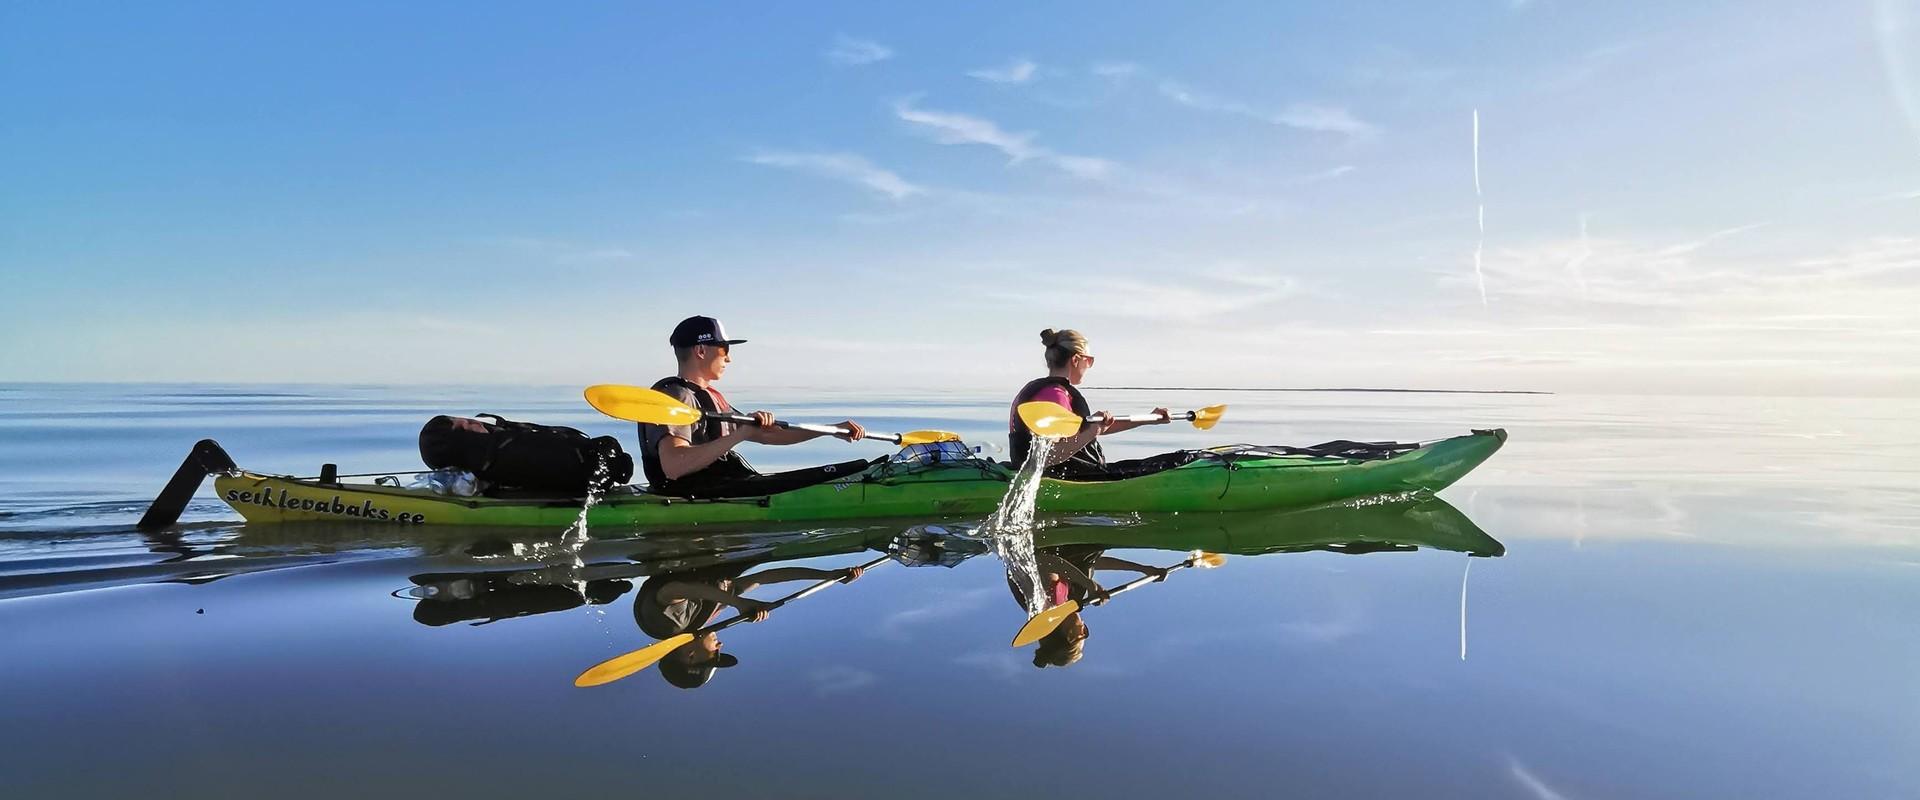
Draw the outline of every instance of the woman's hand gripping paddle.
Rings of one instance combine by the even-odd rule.
[[[1029,619],[1012,640],[1012,647],[1018,648],[1036,642],[1054,631],[1070,616],[1082,608],[1077,600],[1070,600],[1065,603],[1047,609]],[[1167,568],[1167,572],[1188,567],[1215,568],[1225,563],[1225,556],[1195,550],[1187,560]],[[1164,580],[1165,574],[1144,576],[1106,592],[1091,603],[1098,605],[1114,596],[1144,584]]]
[[[751,620],[752,615],[740,614],[727,620],[687,633],[678,634],[643,648],[604,661],[582,672],[574,681],[575,687],[591,687],[613,682],[653,665],[675,650],[699,637]],[[845,578],[834,578],[818,582],[766,605],[763,610],[770,611],[812,594],[836,583],[844,582]],[[894,559],[890,554],[861,565],[860,570],[869,570]]]
[[[1201,409],[1171,414],[1167,419],[1153,414],[1106,417],[1098,415],[1081,417],[1062,405],[1046,401],[1031,401],[1018,406],[1018,414],[1029,429],[1036,435],[1054,438],[1067,438],[1077,434],[1083,423],[1130,422],[1145,424],[1162,424],[1175,420],[1190,421],[1198,430],[1209,430],[1218,422],[1226,409],[1226,405],[1213,405]]]
[[[614,418],[635,422],[666,425],[687,425],[709,417],[732,423],[752,425],[755,421],[752,416],[735,414],[718,414],[708,415],[662,392],[637,386],[603,384],[589,387],[584,391],[587,402],[600,412]],[[950,431],[920,430],[897,434],[866,433],[866,438],[891,442],[903,446],[944,441],[958,441],[960,436]],[[844,435],[848,432],[840,427],[775,421],[776,427],[833,435]]]

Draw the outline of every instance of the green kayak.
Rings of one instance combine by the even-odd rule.
[[[649,577],[730,567],[743,572],[789,561],[890,551],[910,566],[952,565],[969,557],[992,557],[969,525],[921,524],[802,530],[794,527],[729,526],[730,530],[593,540],[580,544],[580,566],[556,567],[533,559],[503,566],[501,555],[441,558],[438,571],[414,575],[401,595],[419,600],[413,618],[426,625],[506,619],[612,602]],[[1204,551],[1240,557],[1319,551],[1352,555],[1425,549],[1457,552],[1480,558],[1503,556],[1505,547],[1441,498],[1427,497],[1396,502],[1325,506],[1302,510],[1044,519],[1034,542],[1039,549],[1088,545],[1117,550]],[[358,526],[341,529],[340,536],[359,545],[366,534],[385,530],[389,543],[428,546],[466,550],[480,542],[527,537],[531,529],[411,528]],[[315,546],[310,525],[295,534],[291,528],[249,528],[244,539],[298,535],[307,549]]]
[[[1400,445],[1373,455],[1331,455],[1297,449],[1235,446],[1199,451],[1184,465],[1128,479],[1092,482],[1044,479],[1036,503],[1040,513],[1095,514],[1296,509],[1360,497],[1435,492],[1455,482],[1499,450],[1506,438],[1504,430],[1488,430],[1416,445]],[[821,484],[770,496],[721,500],[694,500],[652,494],[631,486],[608,491],[585,512],[589,526],[644,529],[703,524],[988,515],[1005,496],[1012,474],[1005,466],[980,458],[939,461],[881,459],[861,471]],[[567,526],[580,517],[583,500],[573,497],[448,497],[427,490],[261,474],[234,468],[216,470],[216,494],[251,523],[327,520],[415,525]],[[200,462],[231,465],[223,451]]]

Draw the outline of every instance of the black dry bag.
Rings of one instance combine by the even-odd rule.
[[[426,422],[418,439],[423,460],[432,469],[459,469],[469,471],[494,488],[583,494],[595,486],[597,472],[604,461],[606,469],[597,482],[599,488],[625,483],[632,477],[633,461],[613,436],[589,437],[578,429],[513,421],[494,415],[481,413],[482,420],[439,415]]]

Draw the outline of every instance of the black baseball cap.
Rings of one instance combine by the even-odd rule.
[[[739,663],[737,658],[728,653],[714,653],[711,658],[706,658],[706,653],[697,640],[678,647],[659,662],[659,672],[668,683],[683,689],[697,689],[711,681],[717,669],[734,667]]]
[[[728,339],[720,322],[715,318],[704,316],[692,316],[680,322],[672,332],[669,342],[672,347],[690,347],[698,345],[724,345],[729,346],[743,343],[747,340],[734,340]]]

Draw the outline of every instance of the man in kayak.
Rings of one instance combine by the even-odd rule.
[[[691,425],[667,426],[644,423],[639,424],[643,471],[652,492],[677,496],[707,498],[763,496],[811,485],[858,472],[868,464],[862,460],[773,474],[760,474],[734,449],[744,441],[770,445],[792,445],[820,437],[819,433],[773,427],[773,416],[766,411],[754,412],[757,425],[737,425],[708,418]],[[717,319],[696,315],[680,322],[669,338],[678,362],[677,374],[657,382],[651,387],[707,414],[735,412],[724,395],[711,385],[722,377],[731,361],[730,348],[746,341],[729,339]],[[837,437],[853,442],[865,436],[863,427],[849,419],[838,424],[845,432]]]
[[[741,565],[724,565],[656,575],[645,580],[636,596],[634,608],[635,623],[649,636],[662,640],[700,628],[715,620],[723,606],[729,606],[759,622],[769,617],[771,604],[743,596],[757,586],[804,580],[813,581],[834,580],[850,584],[864,573],[860,566],[831,570],[796,567],[771,568],[751,575],[741,575],[748,567]],[[722,652],[718,634],[709,632],[670,652],[659,664],[662,677],[673,685],[687,689],[699,688],[710,681],[716,669],[735,666],[739,659]]]
[[[1025,463],[1034,437],[1018,415],[1020,404],[1033,401],[1054,402],[1083,417],[1112,417],[1106,411],[1093,412],[1087,400],[1077,388],[1096,361],[1089,352],[1086,338],[1077,331],[1046,329],[1040,333],[1049,375],[1029,382],[1015,395],[1010,412],[1009,433],[1010,454],[1016,467]],[[1126,431],[1149,423],[1139,422],[1103,421],[1097,418],[1081,426],[1078,434],[1053,443],[1046,473],[1052,477],[1088,480],[1117,476],[1110,468],[1096,438]],[[1153,413],[1165,419],[1171,415],[1167,408],[1155,408]]]

